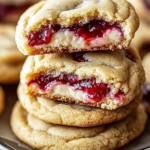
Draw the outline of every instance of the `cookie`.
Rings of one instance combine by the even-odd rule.
[[[139,25],[139,20],[137,15],[132,5],[125,0],[91,0],[72,0],[64,2],[64,0],[58,0],[56,1],[50,0],[48,1],[43,1],[38,3],[26,11],[22,16],[18,24],[16,35],[16,39],[17,45],[19,49],[22,53],[26,55],[45,54],[49,53],[76,52],[86,51],[105,50],[123,49],[128,49],[131,41]]]
[[[146,81],[144,85],[143,86],[143,103],[148,113],[150,113],[150,53],[148,53],[143,59],[143,64],[145,71],[146,77]]]
[[[133,49],[131,48],[127,51],[122,50],[108,51],[103,51],[74,53],[50,54],[33,56],[29,56],[23,67],[21,74],[21,84],[25,87],[25,91],[29,94],[42,97],[49,99],[67,102],[71,103],[75,103],[79,105],[83,105],[95,107],[99,107],[111,110],[126,105],[130,102],[140,93],[141,87],[145,80],[145,77],[142,65],[138,53]]]
[[[19,82],[20,79],[19,79],[21,68],[22,70],[22,65],[23,65],[22,63],[14,64],[10,64],[0,63],[0,83],[5,84],[10,84]]]
[[[52,149],[59,150],[70,150],[74,149],[79,150],[97,150],[101,149],[106,150],[111,150],[116,149],[125,145],[140,135],[144,129],[146,124],[147,119],[147,115],[142,105],[140,105],[136,111],[128,117],[121,121],[115,123],[89,128],[85,128],[62,126],[46,123],[36,118],[24,111],[20,104],[21,103],[17,103],[14,108],[11,117],[11,126],[13,131],[17,136],[20,139],[31,146],[37,149],[44,150],[48,150]]]
[[[4,92],[1,86],[0,87],[0,114],[1,114],[4,108]]]
[[[40,1],[38,0],[0,0],[0,22],[14,23],[18,23],[17,22],[21,14],[30,6],[36,2]]]
[[[145,55],[146,54],[149,52],[150,52],[150,33],[149,35],[150,31],[150,25],[141,20],[139,30],[136,32],[135,37],[132,42],[132,44],[135,48],[136,47],[140,54],[140,55],[142,59]]]
[[[63,103],[39,97],[37,97],[25,94],[25,93],[24,89],[22,85],[19,85],[18,90],[18,96],[19,100],[26,111],[27,111],[36,117],[46,122],[63,125],[74,126],[84,127],[88,127],[106,124],[120,120],[126,117],[127,116],[136,109],[142,98],[142,94],[141,93],[129,104],[123,107],[119,108],[115,110],[106,110],[98,108],[94,108],[85,106],[81,106],[73,104]]]
[[[140,18],[144,19],[146,21],[150,22],[150,16],[149,18],[150,14],[150,1],[148,0],[128,0],[131,4],[132,2],[132,4],[135,8]]]
[[[0,24],[0,63],[23,63],[26,57],[21,53],[19,51],[16,45],[15,40],[15,26],[11,25],[8,25]]]

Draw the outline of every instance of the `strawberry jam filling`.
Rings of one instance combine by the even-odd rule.
[[[0,18],[1,20],[4,16],[5,18],[5,15],[7,15],[11,13],[14,13],[16,10],[18,13],[18,9],[21,9],[22,10],[22,14],[31,4],[20,5],[22,6],[18,5],[8,4],[0,3]]]
[[[79,52],[77,53],[72,53],[73,60],[80,62],[87,62],[89,60],[83,55],[89,52]]]
[[[46,92],[44,91],[48,91],[55,85],[59,85],[64,84],[69,86],[73,89],[71,90],[80,90],[86,93],[86,97],[91,100],[95,102],[99,102],[106,98],[106,96],[107,96],[113,93],[111,93],[111,88],[107,85],[109,84],[103,83],[104,82],[98,83],[96,82],[96,78],[94,77],[82,79],[80,80],[77,75],[71,74],[63,74],[59,76],[55,77],[49,74],[47,75],[43,75],[36,78],[36,79],[29,82],[28,85],[29,87],[32,83],[33,84],[37,83],[41,91]],[[113,98],[117,100],[124,101],[124,92],[120,90],[119,91],[119,92],[113,95]]]
[[[52,35],[59,31],[63,31],[68,30],[74,32],[75,36],[84,38],[85,41],[88,46],[92,40],[96,40],[95,39],[104,37],[106,33],[106,31],[115,29],[116,30],[121,34],[118,34],[122,37],[123,37],[123,33],[121,28],[119,24],[110,22],[107,22],[103,20],[93,20],[86,24],[75,24],[71,27],[63,27],[63,28],[58,24],[52,25],[51,26],[49,22],[48,25],[43,26],[42,25],[40,30],[32,31],[30,33],[27,37],[29,42],[28,45],[31,47],[44,44],[48,44],[51,40]]]

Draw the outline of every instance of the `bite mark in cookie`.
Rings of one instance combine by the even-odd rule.
[[[75,52],[88,51],[105,50],[124,49],[128,49],[131,41],[139,25],[139,20],[137,15],[132,5],[125,0],[118,1],[116,0],[112,1],[108,0],[92,0],[94,1],[86,0],[76,0],[68,1],[65,3],[61,0],[55,1],[43,1],[38,3],[26,11],[22,16],[18,24],[16,35],[16,40],[19,50],[23,52],[25,55],[46,54],[50,53]],[[124,6],[122,9],[122,4]]]
[[[122,106],[126,105],[130,102],[139,94],[141,85],[144,83],[144,73],[138,54],[136,54],[136,51],[131,48],[129,52],[117,50],[113,51],[94,52],[76,53],[71,54],[67,53],[59,54],[53,54],[32,56],[28,57],[21,74],[21,84],[24,86],[27,93],[36,96],[44,97],[44,98],[72,103],[89,106],[98,107],[109,109],[115,109]]]
[[[117,23],[109,22],[102,20],[93,20],[88,23],[84,24],[74,24],[73,26],[67,27],[61,27],[61,25],[59,24],[52,25],[49,23],[45,26],[41,26],[41,29],[33,31],[32,30],[28,36],[27,36],[29,43],[27,44],[31,47],[35,47],[33,46],[48,44],[51,46],[56,46],[58,43],[58,45],[63,44],[63,46],[70,45],[75,48],[85,48],[89,49],[90,48],[104,45],[109,44],[114,40],[116,43],[124,39],[123,32],[121,26]],[[75,41],[79,41],[77,45]],[[61,39],[64,38],[64,40]]]
[[[91,102],[92,103],[98,103],[102,101],[108,97],[114,98],[114,100],[118,101],[119,99],[120,103],[123,103],[124,101],[124,93],[121,89],[116,93],[114,94],[111,89],[111,87],[107,84],[102,82],[100,83],[96,82],[96,78],[95,77],[80,79],[79,78],[77,75],[73,74],[62,74],[58,76],[54,76],[51,74],[48,74],[46,75],[37,76],[39,77],[34,80],[31,80],[28,84],[28,86],[37,86],[39,89],[41,94],[42,93],[47,93],[54,90],[55,88],[57,94],[63,94],[59,92],[57,93],[57,85],[59,85],[59,88],[64,87],[63,85],[66,85],[68,89],[70,89],[71,90],[73,94],[73,91],[81,91],[83,92],[78,92],[83,94],[83,96],[80,100],[79,98],[78,101],[82,101],[85,103]]]

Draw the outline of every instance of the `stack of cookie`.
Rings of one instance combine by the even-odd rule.
[[[133,7],[125,0],[66,0],[68,1],[60,0],[55,1],[50,0],[46,1],[41,1],[26,11],[21,17],[17,27],[16,40],[19,50],[26,55],[35,55],[29,56],[25,63],[21,73],[21,82],[18,88],[18,94],[19,100],[13,110],[11,118],[11,126],[14,133],[24,142],[37,149],[87,149],[92,150],[104,149],[109,150],[118,148],[128,143],[141,134],[145,127],[147,116],[142,105],[138,106],[142,98],[141,87],[145,80],[143,68],[138,54],[133,48],[129,48],[130,43],[139,24],[138,18]]]

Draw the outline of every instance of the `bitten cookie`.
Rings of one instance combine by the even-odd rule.
[[[144,22],[145,21],[141,21],[140,24],[139,30],[136,32],[135,37],[132,42],[131,44],[138,49],[139,52],[142,58],[149,52],[150,52],[150,26],[149,24]]]
[[[137,15],[132,5],[125,0],[75,0],[63,1],[65,0],[58,0],[56,1],[50,0],[48,1],[43,1],[38,3],[26,11],[22,16],[18,24],[16,35],[16,40],[19,50],[26,55],[30,55],[52,53],[71,52],[90,51],[99,50],[128,49],[131,41],[139,25],[139,20]]]
[[[21,84],[25,87],[25,91],[29,94],[42,97],[49,99],[61,101],[83,105],[95,107],[99,107],[111,110],[126,105],[130,102],[140,93],[141,87],[145,80],[145,77],[142,65],[138,53],[133,49],[131,48],[127,51],[120,50],[110,51],[101,51],[80,53],[76,53],[68,54],[70,53],[54,54],[41,55],[33,56],[29,56],[23,67],[21,74]]]
[[[150,14],[150,1],[148,0],[128,0],[131,4],[132,2],[132,4],[135,8],[137,12],[140,17],[141,18],[145,19],[145,20],[150,22],[150,16],[149,18]]]
[[[0,83],[5,84],[10,84],[19,82],[20,78],[19,79],[20,73],[20,72],[22,68],[23,63],[18,63],[10,64],[0,63]]]
[[[15,40],[15,26],[11,25],[8,25],[0,24],[0,63],[23,63],[26,57],[21,53],[19,51],[16,45]]]
[[[0,114],[1,114],[4,108],[4,92],[1,86],[0,87]]]
[[[143,64],[145,71],[146,77],[146,81],[144,85],[143,86],[143,103],[148,113],[150,113],[150,53],[148,53],[143,59]]]
[[[44,150],[48,150],[52,149],[59,150],[70,150],[74,149],[79,150],[97,150],[101,149],[106,150],[111,150],[116,149],[123,146],[127,144],[132,140],[139,136],[141,134],[145,127],[147,119],[147,115],[142,105],[140,105],[136,111],[124,120],[114,123],[108,125],[104,125],[91,128],[79,128],[63,126],[60,126],[52,124],[46,123],[36,118],[24,111],[20,104],[21,103],[17,103],[14,108],[11,117],[11,126],[13,131],[17,136],[19,138],[26,143],[33,147],[37,149]]]
[[[36,2],[40,1],[38,0],[0,0],[0,22],[14,23],[16,24],[21,14],[30,6]]]
[[[123,107],[119,108],[115,110],[106,110],[98,108],[94,108],[85,106],[81,106],[73,104],[63,103],[54,101],[49,99],[45,99],[40,97],[36,97],[29,95],[26,94],[22,85],[19,85],[18,90],[18,96],[19,100],[24,108],[25,109],[30,113],[36,117],[44,121],[55,124],[66,125],[71,126],[88,127],[101,125],[106,124],[117,121],[123,119],[134,111],[137,107],[141,101],[142,97],[141,93],[129,104]]]

